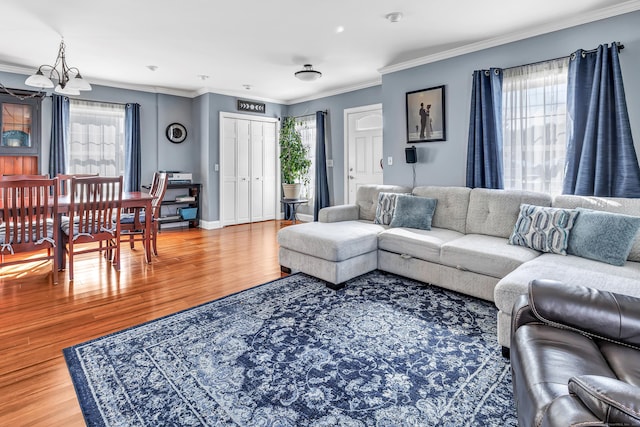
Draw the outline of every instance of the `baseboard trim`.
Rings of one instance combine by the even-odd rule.
[[[208,230],[217,229],[222,228],[220,221],[208,221],[200,220],[199,223],[199,227]]]

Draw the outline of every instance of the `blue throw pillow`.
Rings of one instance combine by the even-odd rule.
[[[543,252],[566,255],[570,231],[578,214],[577,210],[569,209],[545,207],[526,204],[522,204],[520,208],[520,212],[512,233],[509,239],[509,244],[523,246]]]
[[[403,227],[430,230],[433,216],[437,203],[437,199],[428,198],[401,194],[397,194],[395,208],[390,225],[392,227]]]
[[[626,215],[580,208],[576,208],[579,213],[569,237],[568,253],[574,255],[619,266],[624,265],[631,249],[637,233],[640,228],[640,217]]]

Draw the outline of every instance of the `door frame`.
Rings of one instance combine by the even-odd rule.
[[[370,111],[379,111],[382,113],[383,103],[377,103],[358,107],[350,108],[344,110],[344,158],[343,170],[344,172],[343,178],[344,184],[344,194],[343,199],[344,204],[348,204],[349,188],[349,115]],[[384,139],[383,141],[383,148],[384,146]]]
[[[219,168],[218,172],[219,188],[219,210],[218,215],[221,228],[224,227],[223,222],[224,183],[223,176],[224,164],[223,166],[224,156],[224,130],[223,121],[225,118],[274,123],[276,132],[276,185],[276,196],[281,188],[280,165],[280,161],[279,156],[280,152],[279,139],[280,128],[279,124],[280,118],[264,117],[247,114],[243,114],[219,111],[219,154]],[[279,200],[275,200],[276,206],[276,219],[281,219],[281,212],[279,208],[280,205]]]

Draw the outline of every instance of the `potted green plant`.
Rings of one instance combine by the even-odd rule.
[[[286,117],[283,121],[279,142],[280,146],[280,156],[282,179],[282,185],[285,199],[295,199],[299,197],[300,189],[302,183],[306,184],[309,182],[308,173],[311,165],[311,161],[308,157],[308,149],[302,142],[301,134],[295,129],[295,119],[291,117]]]

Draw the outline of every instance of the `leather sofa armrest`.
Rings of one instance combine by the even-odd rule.
[[[556,327],[571,330],[598,338],[612,341],[640,349],[640,298],[595,289],[577,285],[571,285],[557,281],[549,280],[533,280],[529,285],[528,296],[530,307],[536,318],[545,323]]]
[[[530,307],[528,295],[520,295],[516,301],[513,307],[511,315],[512,315],[511,326],[511,336],[513,337],[516,330],[521,326],[530,323],[540,323],[540,321],[534,314]]]
[[[354,220],[359,220],[359,206],[355,205],[339,205],[335,206],[323,208],[319,211],[318,220],[320,222],[336,222]]]
[[[626,425],[640,425],[640,388],[613,378],[591,375],[575,376],[570,379],[568,385],[570,393],[576,396],[594,415],[607,424]]]

